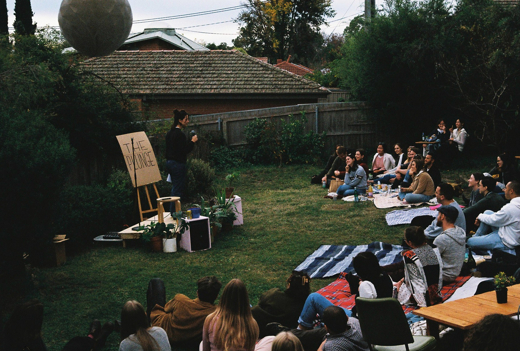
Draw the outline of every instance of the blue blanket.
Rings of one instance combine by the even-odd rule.
[[[381,266],[387,265],[400,262],[402,259],[401,252],[403,248],[399,245],[395,245],[379,242],[374,242],[367,245],[348,245],[322,245],[316,251],[306,258],[304,262],[299,265],[295,270],[304,270],[309,274],[311,278],[323,278],[335,276],[343,272],[347,273],[353,271],[352,259],[359,253],[367,251],[375,254],[378,259]]]
[[[413,218],[419,216],[428,215],[433,217],[437,217],[438,213],[436,210],[432,210],[428,207],[421,208],[413,209],[397,210],[387,213],[385,217],[388,225],[390,226],[406,224],[410,224]]]

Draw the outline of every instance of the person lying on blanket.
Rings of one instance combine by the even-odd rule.
[[[399,281],[396,285],[398,295],[398,299],[401,304],[414,304],[420,307],[424,307],[436,304],[441,302],[440,291],[442,287],[442,271],[440,263],[441,260],[431,246],[428,245],[422,228],[417,226],[412,226],[405,229],[404,242],[412,249],[403,251],[404,271],[404,278]]]
[[[391,279],[386,273],[382,271],[376,256],[370,252],[360,252],[353,260],[353,266],[358,275],[357,277],[350,275],[347,279],[351,285],[351,294],[358,294],[359,297],[367,298],[388,297],[392,296],[393,285]],[[325,309],[333,304],[321,294],[317,293],[312,293],[307,297],[298,321],[299,324],[298,329],[311,329],[317,314],[322,316]],[[352,310],[344,309],[348,317],[352,316]]]

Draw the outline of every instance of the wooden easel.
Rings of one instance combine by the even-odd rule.
[[[148,216],[147,214],[152,213],[156,213],[158,212],[157,207],[153,208],[150,195],[149,189],[148,191],[148,186],[152,186],[155,191],[156,197],[156,198],[160,198],[159,193],[155,182],[147,185],[139,186],[137,189],[137,198],[141,222],[153,216]],[[141,201],[141,197],[140,193],[142,188],[144,188],[148,205],[148,209],[147,210],[143,210]],[[146,217],[145,216],[146,213]]]

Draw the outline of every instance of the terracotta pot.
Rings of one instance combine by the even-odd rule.
[[[496,290],[497,303],[501,304],[503,303],[507,303],[507,293],[508,289],[507,288],[503,288],[503,289]]]
[[[211,243],[213,243],[219,232],[219,227],[213,224],[211,226]]]
[[[226,198],[228,199],[232,197],[234,189],[233,187],[227,187],[226,189],[225,187]]]
[[[163,250],[163,238],[158,236],[155,236],[150,239],[150,243],[153,251],[156,252],[162,252]]]

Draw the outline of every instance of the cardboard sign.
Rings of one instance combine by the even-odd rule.
[[[136,132],[123,135],[116,136],[120,145],[126,165],[134,187],[137,187],[157,182],[162,180],[161,176],[153,149],[145,132]],[[134,174],[134,165],[135,163],[136,174]],[[137,186],[135,183],[135,178],[137,178]]]

